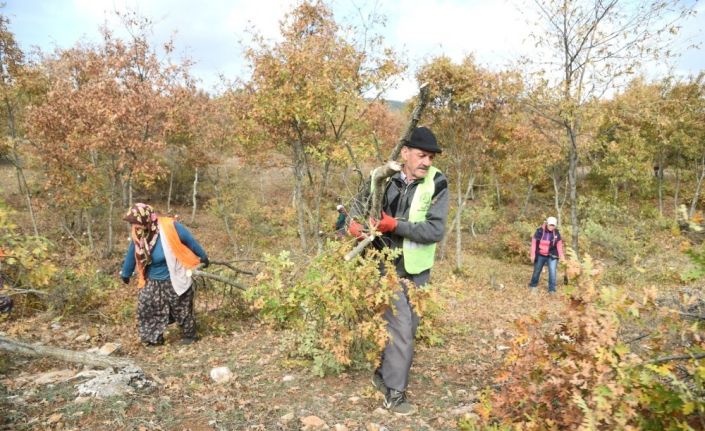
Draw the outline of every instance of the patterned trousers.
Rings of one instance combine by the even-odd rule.
[[[194,290],[192,286],[180,296],[175,293],[170,280],[147,280],[146,286],[139,291],[137,314],[139,334],[142,342],[157,343],[163,339],[163,333],[169,323],[175,322],[180,326],[183,338],[191,338],[196,337],[196,328],[193,310]]]

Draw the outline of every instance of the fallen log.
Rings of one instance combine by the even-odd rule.
[[[91,353],[74,351],[55,347],[36,344],[27,343],[0,336],[0,351],[5,351],[23,356],[38,357],[48,357],[60,360],[66,362],[78,363],[103,368],[114,368],[137,367],[134,363],[128,359],[124,358],[110,357]]]

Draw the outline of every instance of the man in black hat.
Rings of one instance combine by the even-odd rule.
[[[406,415],[414,414],[416,407],[407,401],[406,392],[408,377],[414,354],[414,337],[420,320],[409,301],[408,290],[420,287],[428,283],[433,262],[436,244],[443,238],[448,212],[449,196],[447,178],[432,164],[435,157],[441,150],[433,133],[427,127],[418,127],[412,133],[410,140],[401,148],[402,169],[387,180],[383,197],[381,221],[371,220],[382,235],[380,243],[393,248],[403,248],[395,264],[402,283],[394,301],[394,309],[386,311],[384,317],[388,323],[389,339],[382,356],[379,368],[373,373],[372,384],[385,395],[384,407],[397,414]],[[357,197],[351,210],[351,219],[348,230],[354,236],[360,238],[365,227],[354,219],[362,217],[367,213],[365,205],[372,190],[363,190]]]

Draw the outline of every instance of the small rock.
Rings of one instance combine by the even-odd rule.
[[[349,401],[354,404],[358,403],[359,402],[361,398],[358,396],[352,396],[348,398],[348,402]]]
[[[294,415],[293,413],[289,413],[280,417],[280,421],[284,424],[286,424],[290,422],[290,421],[294,419]]]
[[[347,426],[346,426],[342,424],[338,423],[333,426],[333,430],[338,431],[349,431]]]
[[[292,375],[285,375],[282,379],[283,382],[289,382],[295,380],[295,377]]]
[[[210,372],[210,376],[212,380],[219,384],[226,383],[232,379],[233,374],[228,367],[215,367]]]
[[[497,347],[496,347],[498,351],[505,351],[510,349],[510,347],[509,346],[501,345],[497,345]]]
[[[78,396],[75,400],[74,398],[74,403],[79,404],[83,404],[87,402],[91,399],[91,397],[85,396]]]
[[[59,322],[55,322],[51,324],[50,327],[52,330],[57,331],[61,329],[62,327],[62,326]]]
[[[43,373],[37,375],[33,382],[34,385],[42,385],[54,383],[63,382],[70,380],[74,376],[74,371],[68,369],[64,370],[54,371]]]
[[[121,348],[121,344],[119,343],[107,343],[101,347],[97,352],[97,353],[101,355],[108,356],[110,355]]]
[[[78,336],[73,340],[80,342],[85,342],[90,340],[91,338],[91,336],[87,334],[83,334]]]
[[[388,411],[385,409],[381,407],[379,407],[374,410],[373,414],[377,415],[381,415],[384,416],[388,414]]]
[[[366,431],[388,431],[388,429],[383,425],[382,425],[375,423],[368,423],[366,426]]]
[[[300,418],[302,425],[302,430],[318,430],[329,429],[326,423],[320,418],[316,416],[310,415],[312,416],[308,416]]]
[[[102,370],[102,374],[86,382],[76,385],[79,395],[84,396],[94,396],[100,398],[107,398],[113,396],[132,394],[135,389],[143,389],[153,385],[151,381],[147,380],[142,370],[135,366],[128,366],[114,372],[110,369]]]

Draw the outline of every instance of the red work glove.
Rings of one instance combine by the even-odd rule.
[[[364,226],[356,221],[351,219],[351,220],[348,227],[348,233],[353,236],[357,238],[359,240],[361,240],[365,238],[364,230]]]
[[[382,212],[382,219],[378,222],[375,220],[373,220],[373,224],[375,224],[378,231],[382,233],[392,232],[396,229],[397,225],[397,220],[384,212]]]

